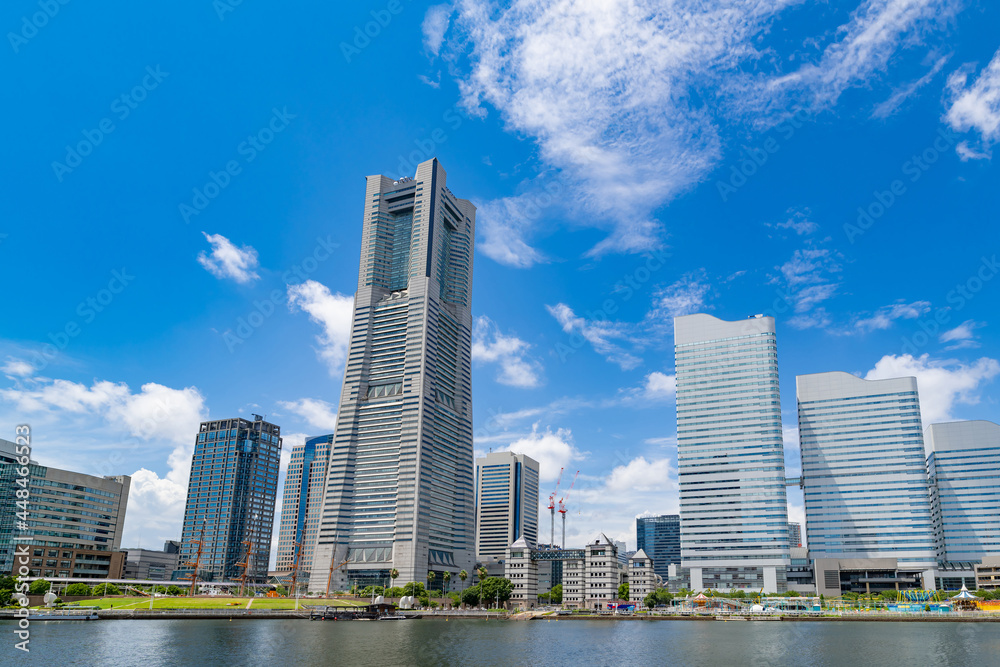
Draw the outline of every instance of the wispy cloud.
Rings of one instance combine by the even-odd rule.
[[[886,100],[875,106],[872,112],[872,118],[884,119],[893,116],[903,103],[933,79],[950,59],[951,54],[937,58],[930,70],[922,77],[903,86],[897,90]]]
[[[473,330],[473,343],[472,350],[473,362],[495,363],[500,367],[496,380],[502,384],[519,387],[537,387],[541,382],[541,364],[528,355],[529,344],[515,336],[503,334],[492,320],[484,315],[476,318]]]
[[[458,0],[453,55],[464,104],[474,113],[484,114],[486,104],[498,110],[510,131],[535,138],[543,165],[558,170],[572,190],[569,213],[580,224],[605,230],[608,234],[589,253],[641,252],[662,242],[662,224],[652,213],[706,177],[717,165],[723,152],[718,126],[735,118],[758,127],[796,107],[826,109],[850,86],[866,86],[889,66],[901,43],[911,47],[949,21],[958,3],[943,0],[867,0],[833,33],[838,39],[824,48],[819,58],[791,73],[759,73],[761,60],[781,61],[760,51],[760,41],[786,7],[799,4],[795,0],[730,3],[717,0],[693,6],[647,0],[611,0],[602,4],[577,0],[547,0],[502,4],[477,0]],[[540,221],[521,221],[492,233],[490,227],[505,224],[503,215],[483,217],[490,258],[522,268],[533,264],[531,237]],[[725,92],[712,104],[705,104],[702,92],[708,85]],[[805,54],[796,54],[787,61],[801,62]]]
[[[438,55],[445,37],[454,8],[449,4],[440,4],[429,7],[422,23],[423,44],[427,51],[434,56]]]
[[[979,342],[975,340],[975,329],[985,326],[973,320],[967,320],[958,326],[950,330],[943,332],[939,337],[939,341],[943,343],[951,343],[944,349],[949,351],[957,349],[976,348],[980,346]]]
[[[333,433],[336,427],[337,417],[336,406],[319,399],[303,398],[295,401],[279,401],[279,405],[300,417],[312,427],[325,432]]]
[[[197,257],[198,262],[213,275],[221,279],[230,278],[241,284],[251,282],[259,278],[255,270],[258,266],[258,255],[256,250],[250,246],[246,245],[238,247],[227,238],[219,234],[212,235],[202,232],[212,247],[211,252],[201,251]]]
[[[916,319],[931,310],[931,302],[923,301],[916,301],[909,303],[900,301],[893,304],[879,308],[876,312],[868,316],[859,318],[854,322],[853,331],[864,333],[876,330],[885,330],[891,327],[895,321],[902,319]]]
[[[973,68],[968,64],[948,77],[948,87],[952,100],[944,119],[957,131],[969,131],[975,129],[980,133],[983,143],[988,146],[1000,140],[1000,51],[999,49],[990,62],[979,75],[975,82],[969,85],[968,80]],[[988,151],[975,151],[963,142],[964,151],[960,150],[960,156],[964,159],[975,159],[989,156]]]

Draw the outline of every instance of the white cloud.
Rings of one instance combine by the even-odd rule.
[[[579,316],[566,304],[560,302],[554,306],[546,305],[546,309],[557,321],[564,332],[573,336],[579,336],[590,344],[597,353],[626,370],[635,367],[641,362],[640,358],[626,351],[617,341],[630,341],[632,326],[626,323],[614,322],[607,319],[597,319],[589,320]]]
[[[95,446],[87,458],[88,466],[73,466],[83,472],[102,475],[121,474],[123,466],[140,451],[153,451],[158,448],[168,448],[167,474],[163,477],[143,466],[134,472],[122,542],[124,546],[179,538],[190,465],[198,426],[207,416],[204,398],[196,388],[175,389],[154,383],[145,383],[136,394],[124,383],[96,381],[90,386],[65,380],[46,380],[34,378],[28,388],[0,390],[0,399],[14,404],[20,414],[53,417],[60,422],[73,424],[75,432],[84,431],[89,435],[109,444],[105,447]],[[103,426],[93,423],[94,417],[103,422]],[[98,455],[103,450],[111,452],[108,456]],[[54,456],[69,457],[69,451]],[[53,425],[48,431],[58,430]]]
[[[948,86],[952,99],[951,105],[944,117],[953,129],[961,131],[977,130],[981,135],[984,143],[988,145],[1000,140],[1000,49],[991,61],[983,70],[973,84],[967,86],[970,67],[966,66],[949,76]],[[962,157],[970,157],[975,153],[966,145],[967,155]]]
[[[536,223],[538,216],[534,211],[539,211],[536,201],[540,195],[530,193],[482,202],[477,210],[476,226],[479,238],[476,244],[476,250],[501,264],[515,268],[529,268],[535,264],[548,262],[548,257],[528,244],[528,235]]]
[[[858,319],[854,325],[856,331],[867,332],[878,330],[885,330],[891,327],[897,319],[916,319],[931,310],[931,304],[926,301],[916,301],[911,303],[899,302],[879,308],[876,312],[869,317]]]
[[[201,251],[197,258],[198,262],[213,275],[219,278],[230,278],[241,284],[251,282],[259,278],[258,274],[254,270],[258,265],[258,258],[257,251],[250,246],[237,247],[227,238],[218,234],[212,235],[202,232],[212,246],[211,254]]]
[[[972,320],[967,320],[958,326],[950,330],[943,332],[939,337],[939,341],[943,343],[951,343],[945,350],[950,350],[968,348],[975,348],[981,346],[975,339],[974,329],[985,326]]]
[[[296,307],[309,314],[311,320],[323,327],[323,332],[316,338],[320,345],[319,356],[327,363],[331,376],[339,375],[346,360],[353,314],[353,297],[337,293],[333,295],[327,287],[313,280],[308,280],[301,284],[288,286],[289,309],[294,311]]]
[[[580,460],[585,456],[574,446],[571,430],[559,428],[554,434],[548,427],[544,432],[539,432],[537,423],[530,434],[515,441],[504,447],[497,448],[497,451],[508,451],[529,456],[539,462],[539,476],[540,482],[555,482],[561,469],[568,467],[572,462]]]
[[[819,230],[819,225],[809,219],[810,213],[809,209],[801,210],[789,209],[789,219],[769,226],[779,229],[787,229],[792,231],[799,236],[811,234]]]
[[[652,307],[645,319],[645,325],[652,324],[667,325],[672,330],[672,318],[706,311],[706,297],[711,289],[707,282],[704,270],[698,272],[686,274],[679,280],[667,287],[657,289],[654,294]]]
[[[967,141],[961,141],[956,146],[956,151],[959,157],[963,162],[971,160],[991,159],[992,155],[992,151],[988,149],[978,150],[972,148]]]
[[[466,107],[478,114],[488,105],[498,110],[510,131],[536,140],[542,163],[559,171],[572,191],[565,200],[580,225],[607,230],[607,236],[589,253],[645,251],[661,242],[662,229],[652,213],[704,178],[718,165],[722,150],[717,124],[734,118],[758,127],[799,104],[819,109],[834,103],[847,86],[866,86],[887,67],[901,43],[911,46],[951,17],[955,6],[944,0],[867,0],[848,22],[830,33],[839,39],[825,48],[818,62],[804,66],[791,75],[757,74],[783,57],[759,46],[785,7],[800,4],[794,0],[731,3],[711,0],[696,7],[653,0],[546,0],[501,4],[474,0],[458,0],[454,37],[455,61],[469,64],[456,73]],[[504,230],[501,216],[495,216],[499,230],[485,233],[488,256],[515,266],[530,266],[535,260],[528,240],[540,221],[517,222]],[[727,93],[708,102],[702,92],[710,87]],[[800,62],[804,54],[792,53],[787,60]]]
[[[953,411],[957,405],[975,405],[980,401],[980,389],[1000,373],[1000,363],[993,359],[984,357],[971,364],[963,364],[954,360],[932,360],[927,353],[917,358],[910,355],[886,355],[864,376],[867,380],[914,376],[917,380],[923,423],[925,427],[930,424],[954,420]]]
[[[540,383],[541,364],[527,355],[530,345],[515,336],[508,336],[501,333],[497,325],[487,317],[481,316],[474,321],[472,355],[474,361],[486,363],[496,363],[500,366],[496,381],[509,386],[524,387],[537,387]]]
[[[644,390],[645,397],[655,400],[666,400],[673,399],[676,395],[676,376],[672,374],[667,374],[654,371],[647,375]]]
[[[450,22],[453,9],[450,4],[440,4],[429,7],[422,23],[423,43],[428,52],[435,56],[438,55]]]
[[[839,289],[839,274],[842,270],[839,254],[828,249],[809,247],[795,250],[790,260],[777,268],[781,273],[782,279],[775,278],[772,282],[784,282],[786,291],[783,297],[793,306],[794,316],[788,320],[792,326],[801,329],[827,327],[830,323],[830,317],[821,306],[822,303],[834,297]]]
[[[279,405],[302,418],[311,426],[324,432],[334,433],[336,427],[337,417],[336,406],[318,399],[303,398],[296,401],[279,401]]]
[[[927,74],[895,91],[891,97],[875,107],[872,113],[873,118],[885,119],[893,115],[907,99],[911,97],[921,88],[931,81],[940,71],[950,58],[950,54],[938,58]]]
[[[857,85],[868,85],[887,69],[899,46],[913,46],[934,28],[946,25],[962,4],[951,0],[868,0],[855,9],[849,22],[837,29],[836,34],[843,37],[825,48],[818,62],[807,64],[791,75],[778,78],[774,83],[779,90],[792,86],[811,96],[811,104],[819,109],[835,104],[844,90]]]
[[[29,376],[34,372],[34,368],[32,364],[24,360],[12,357],[8,357],[8,359],[0,370],[2,372],[8,376],[24,377]]]

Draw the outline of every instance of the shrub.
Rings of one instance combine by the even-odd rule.
[[[166,589],[166,593],[171,596],[177,596],[182,594],[182,589],[175,585],[171,585]]]
[[[43,579],[38,579],[30,583],[28,594],[31,595],[44,595],[51,588],[51,583]]]
[[[75,583],[67,586],[64,592],[65,595],[70,596],[89,596],[92,592],[90,587],[83,583]]]

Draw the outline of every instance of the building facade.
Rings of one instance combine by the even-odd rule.
[[[179,543],[172,541],[166,542],[162,551],[138,548],[126,549],[126,560],[124,568],[123,578],[128,579],[162,581],[170,580],[173,572],[179,567]]]
[[[179,565],[174,578],[190,577],[197,562],[199,580],[236,581],[246,572],[249,582],[266,582],[271,544],[281,445],[280,427],[255,414],[253,420],[235,418],[202,422],[196,437],[182,531]],[[202,543],[200,557],[197,541]]]
[[[986,421],[962,421],[929,425],[925,432],[925,442],[929,453],[927,457],[927,471],[930,485],[934,526],[937,539],[937,559],[943,563],[979,563],[987,555],[1000,555],[1000,485],[997,480],[1000,469],[1000,425]]]
[[[502,559],[509,545],[523,536],[530,548],[537,548],[538,531],[539,483],[539,466],[537,461],[525,455],[508,452],[488,453],[476,461],[476,557],[478,561],[485,562],[491,559]]]
[[[743,321],[727,322],[702,313],[674,318],[682,567],[689,568],[692,589],[756,589],[783,593],[786,589],[786,570],[790,559],[775,322],[771,317],[756,316]]]
[[[788,522],[789,538],[789,543],[791,548],[802,548],[802,539],[801,524],[794,522]]]
[[[640,605],[648,595],[656,590],[659,582],[666,581],[659,578],[655,571],[654,563],[642,548],[630,557],[628,562],[629,601]]]
[[[308,438],[303,445],[293,446],[286,472],[276,558],[276,571],[287,574],[295,568],[296,554],[298,558],[298,581],[308,585],[312,562],[312,551],[318,531],[330,451],[335,437],[331,434]]]
[[[660,515],[648,517],[637,517],[636,522],[636,528],[637,550],[643,551],[654,564],[656,574],[660,576],[664,582],[668,581],[669,575],[669,565],[681,563],[680,536],[680,515]]]
[[[541,550],[530,548],[525,540],[518,540],[508,547],[505,559],[505,577],[511,580],[513,587],[511,605],[528,610],[538,605],[538,594],[548,590],[539,590],[539,569],[541,564],[557,560],[562,565],[563,607],[574,609],[602,609],[617,598],[618,585],[622,582],[624,573],[618,558],[617,549],[613,541],[602,534],[582,549]]]
[[[802,480],[809,552],[816,561],[817,580],[820,584],[820,559],[847,561],[878,560],[877,566],[858,565],[858,569],[894,570],[905,573],[920,572],[925,589],[934,589],[935,546],[916,378],[909,377],[868,381],[840,371],[796,377],[802,465]],[[885,563],[895,561],[891,569]]]
[[[0,477],[9,493],[3,499],[3,515],[0,519],[0,554],[3,558],[3,573],[12,573],[15,567],[14,547],[23,545],[28,551],[30,569],[35,575],[45,577],[96,578],[121,578],[125,558],[120,546],[130,486],[130,476],[99,477],[40,465],[33,462],[29,465],[30,479],[27,531],[14,531],[15,503],[14,488],[15,444],[5,440],[0,440]],[[13,540],[27,533],[34,537],[30,540]]]
[[[982,562],[975,565],[976,581],[976,586],[979,590],[990,591],[994,591],[1000,588],[1000,556],[995,555],[983,557]]]
[[[346,589],[350,584],[385,583],[392,568],[399,570],[398,582],[426,581],[429,570],[440,576],[474,568],[475,537],[471,370],[471,296],[476,208],[468,201],[455,197],[446,186],[446,174],[436,158],[418,165],[415,178],[368,177],[364,205],[361,258],[350,343],[313,562],[311,586],[326,580],[333,566],[333,589]]]

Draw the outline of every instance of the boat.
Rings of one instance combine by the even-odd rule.
[[[98,620],[99,616],[94,612],[87,614],[44,613],[33,614],[28,616],[28,621],[79,621]]]
[[[380,616],[378,620],[390,621],[401,620],[408,620],[410,617],[400,614],[387,614]]]

